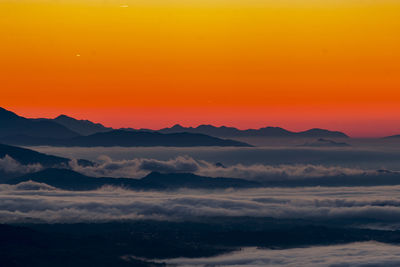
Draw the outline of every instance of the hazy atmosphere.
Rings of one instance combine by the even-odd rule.
[[[400,266],[400,2],[394,0],[58,0],[0,0],[0,267],[226,267],[296,266],[343,267]]]

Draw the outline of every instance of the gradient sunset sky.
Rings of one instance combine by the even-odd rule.
[[[353,136],[382,136],[400,133],[400,1],[392,0],[136,0],[0,0],[0,106],[29,117],[52,117],[63,113],[78,118],[84,118],[116,127],[159,128],[179,123],[188,126],[196,126],[203,123],[248,128],[279,126],[292,130],[301,130],[317,127],[343,131]]]

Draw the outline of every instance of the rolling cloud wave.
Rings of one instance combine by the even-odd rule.
[[[39,171],[43,168],[40,164],[36,164],[24,165],[20,163],[11,157],[7,155],[5,157],[1,158],[0,159],[0,171],[2,171],[6,173],[16,173],[23,174],[31,172]]]

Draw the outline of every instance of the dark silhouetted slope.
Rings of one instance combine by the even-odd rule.
[[[107,132],[113,130],[112,128],[106,127],[99,123],[94,123],[88,120],[78,120],[68,116],[64,115],[61,115],[52,120],[70,129],[75,132],[79,133],[81,135],[89,135],[101,132]]]
[[[61,157],[54,156],[41,153],[28,149],[12,146],[8,145],[0,144],[0,158],[4,158],[7,155],[20,163],[24,165],[33,164],[40,164],[45,167],[49,167],[60,166],[68,164],[69,159]]]
[[[0,140],[5,143],[17,145],[41,145],[64,146],[71,147],[69,146],[92,147],[100,146],[107,147],[117,146],[126,147],[137,147],[141,146],[145,147],[156,146],[179,147],[206,146],[230,146],[249,147],[250,145],[242,142],[226,139],[222,139],[201,134],[182,133],[170,134],[163,134],[156,132],[138,132],[118,130],[108,132],[98,133],[87,136],[82,136],[66,139],[43,138],[18,135],[17,136],[1,138]]]
[[[0,107],[0,137],[12,136],[17,135],[25,135],[35,137],[50,138],[69,138],[73,137],[78,136],[78,134],[67,128],[55,122],[51,121],[47,121],[31,119],[27,119],[19,116],[14,113],[4,109]]]
[[[119,130],[109,132],[93,134],[95,135],[77,137],[69,140],[65,145],[76,146],[126,146],[130,147],[137,146],[165,146],[178,147],[201,146],[251,146],[245,143],[232,140],[227,140],[200,134],[182,133],[168,134],[164,134],[153,132],[134,132]]]

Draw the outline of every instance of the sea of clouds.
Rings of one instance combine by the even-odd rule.
[[[377,147],[369,145],[348,147],[344,148],[315,148],[293,147],[203,147],[176,148],[156,147],[95,147],[91,148],[69,147],[32,147],[30,148],[43,153],[71,158],[82,158],[97,161],[100,156],[107,156],[116,161],[138,159],[155,159],[165,161],[176,158],[180,156],[187,156],[197,160],[203,160],[212,163],[220,162],[226,166],[230,166],[240,164],[247,165],[269,165],[273,166],[282,165],[309,165],[340,166],[348,168],[376,170],[374,169],[387,169],[400,171],[400,146],[397,144],[384,144],[386,145]]]
[[[70,165],[73,170],[77,171],[89,176],[101,177],[102,176],[112,177],[141,178],[151,172],[174,173],[184,172],[211,177],[230,177],[247,179],[252,180],[270,180],[285,179],[308,178],[347,175],[358,175],[368,173],[373,174],[377,172],[359,169],[336,166],[329,166],[305,164],[285,165],[274,165],[254,164],[250,165],[236,164],[228,166],[220,166],[204,160],[197,160],[189,156],[179,156],[175,158],[167,160],[140,158],[129,160],[113,160],[107,156],[99,157],[95,166],[80,166],[75,160],[71,161]]]
[[[266,188],[239,190],[184,190],[156,192],[152,191],[134,191],[107,186],[95,191],[77,192],[60,190],[47,185],[29,181],[16,185],[0,185],[0,223],[32,222],[63,223],[86,222],[99,222],[144,219],[169,220],[184,220],[219,216],[238,217],[242,216],[259,217],[268,217],[280,219],[334,220],[352,220],[371,219],[389,225],[397,225],[400,220],[400,186],[360,187],[338,187],[334,188],[320,187],[296,188]]]
[[[374,267],[385,266],[389,267],[400,266],[400,252],[398,246],[391,245],[374,242],[364,242],[360,243],[354,243],[343,245],[321,246],[280,250],[262,249],[252,247],[243,249],[236,252],[214,257],[202,258],[181,258],[166,260],[162,260],[171,266],[186,267],[236,266],[245,267],[280,266],[295,267],[299,266],[332,267]]]
[[[132,178],[142,178],[151,172],[172,173],[192,173],[203,176],[212,177],[239,178],[250,180],[263,181],[268,181],[302,179],[307,178],[362,175],[377,175],[377,170],[366,170],[358,168],[350,168],[338,166],[330,166],[306,164],[280,165],[250,164],[252,165],[236,164],[228,166],[220,165],[203,160],[197,160],[188,156],[179,156],[173,159],[163,160],[144,158],[137,158],[129,160],[114,160],[107,156],[100,156],[93,166],[85,166],[79,165],[77,160],[74,159],[69,162],[69,167],[73,170],[88,176],[97,177]],[[0,158],[0,171],[5,173],[24,174],[38,171],[44,168],[39,164],[23,165],[7,155],[3,158]]]
[[[25,165],[21,164],[10,156],[6,155],[5,157],[1,158],[0,159],[0,171],[7,173],[17,173],[22,174],[39,171],[43,168],[40,164],[33,164]]]

